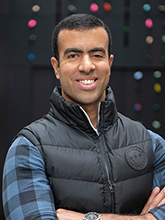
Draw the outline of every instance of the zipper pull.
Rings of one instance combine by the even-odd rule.
[[[111,193],[114,193],[114,190],[112,185],[110,181],[108,181],[109,185],[109,186]]]

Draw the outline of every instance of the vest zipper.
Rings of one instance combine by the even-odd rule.
[[[106,171],[108,180],[108,182],[111,194],[112,193],[114,193],[114,190],[112,184],[110,180],[108,169],[106,164],[104,160],[104,162]]]
[[[115,213],[115,205],[114,192],[115,192],[113,187],[110,175],[110,172],[112,171],[108,170],[107,163],[107,157],[105,156],[105,152],[107,151],[101,153],[103,153],[103,162],[105,167],[105,171],[106,173],[108,185],[111,195],[111,207],[112,213]],[[103,145],[103,146],[105,146],[105,142]],[[105,147],[104,147],[104,151],[105,149]]]
[[[112,185],[109,179],[108,184],[109,182],[109,186],[111,193],[114,193],[114,190]]]
[[[110,178],[107,165],[105,160],[106,160],[105,156],[104,156],[103,157],[103,161],[104,163],[107,176],[109,189],[110,189],[111,195],[113,195],[112,198],[112,213],[114,213],[114,191]],[[99,138],[99,134],[98,129],[95,129],[92,124],[87,114],[81,106],[80,107],[80,108],[84,113],[85,114],[88,121],[89,121],[90,125],[96,133]],[[99,125],[100,116],[99,111],[100,113],[100,104],[99,102],[98,113],[98,123]],[[103,156],[104,154],[104,153],[103,151]]]

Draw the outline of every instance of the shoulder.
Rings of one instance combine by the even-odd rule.
[[[21,154],[25,154],[25,153],[28,149],[29,151],[32,150],[34,152],[38,153],[39,151],[37,147],[29,140],[26,137],[22,136],[18,136],[13,142],[10,147],[8,151],[8,154],[12,154],[11,155],[15,154],[15,157],[19,152],[19,154],[23,153]],[[22,151],[19,151],[20,150]]]
[[[163,144],[165,144],[165,139],[158,134],[150,130],[147,130],[151,137],[153,142],[156,142],[157,141]]]
[[[125,134],[126,134],[131,137],[131,136],[138,140],[140,139],[143,140],[151,140],[151,138],[148,132],[147,131],[147,130],[141,122],[133,120],[119,113],[118,114],[118,121],[120,121],[121,126],[123,129]]]
[[[28,139],[22,136],[20,136],[16,138],[10,147],[7,153],[5,163],[5,168],[7,169],[13,167],[18,168],[16,167],[25,166],[30,166],[30,164],[33,164],[35,167],[37,163],[38,166],[44,167],[44,164],[42,156],[38,148],[31,143]]]
[[[119,120],[123,121],[126,125],[131,125],[129,126],[133,125],[143,128],[144,128],[143,124],[141,122],[137,121],[134,120],[126,116],[121,114],[122,113],[118,113],[118,116]]]
[[[150,130],[147,130],[150,136],[151,136],[153,147],[153,152],[156,153],[160,151],[160,152],[164,152],[165,154],[165,139],[164,139],[158,134]]]

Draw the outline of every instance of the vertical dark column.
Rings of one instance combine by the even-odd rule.
[[[62,0],[56,0],[56,12],[55,16],[56,20],[56,24],[60,22],[61,18],[62,10]]]
[[[124,46],[129,46],[129,37],[130,25],[129,27],[130,23],[130,0],[125,0],[124,3],[124,25],[123,29],[124,33],[124,39],[123,37],[124,43],[123,41]]]

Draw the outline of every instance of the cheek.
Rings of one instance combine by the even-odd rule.
[[[75,63],[71,62],[67,62],[61,65],[61,71],[62,73],[66,73],[70,74],[74,73],[74,71],[77,67],[77,65]]]
[[[74,75],[75,71],[75,68],[71,65],[66,65],[62,67],[60,72],[61,74],[60,75],[61,77],[60,78],[65,80],[66,79],[68,81],[73,79],[75,74]]]
[[[71,86],[73,79],[74,81],[74,74],[73,67],[70,65],[63,65],[62,67],[61,65],[60,72],[60,80],[61,84],[63,87],[67,87],[68,85],[68,88],[70,84]]]
[[[106,63],[106,66],[105,63],[103,63],[99,65],[99,71],[103,76],[104,77],[108,76],[107,77],[110,75],[110,68],[109,64]]]

